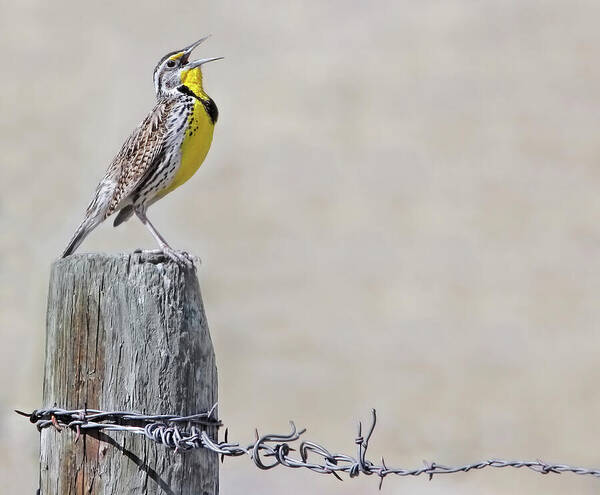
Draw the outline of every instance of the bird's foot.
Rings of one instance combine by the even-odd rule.
[[[195,268],[195,265],[201,263],[201,259],[196,256],[194,256],[185,251],[181,251],[175,250],[168,246],[164,246],[163,248],[150,250],[135,249],[133,253],[142,253],[152,255],[158,255],[162,254],[176,263],[181,266],[188,268]]]
[[[168,257],[172,260],[184,267],[189,268],[195,268],[195,263],[201,264],[200,258],[192,255],[185,251],[175,250],[167,246],[162,249],[163,254]]]

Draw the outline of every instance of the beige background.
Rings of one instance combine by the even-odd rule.
[[[46,290],[50,264],[64,248],[104,170],[128,133],[153,105],[152,68],[163,54],[212,33],[197,55],[227,57],[205,68],[206,87],[222,113],[209,158],[195,179],[151,209],[151,217],[174,246],[191,250],[204,259],[199,274],[219,363],[221,413],[235,439],[248,442],[256,425],[262,431],[284,431],[290,418],[309,428],[308,437],[339,451],[353,452],[356,422],[376,406],[381,419],[372,444],[373,461],[383,454],[391,465],[418,466],[423,459],[456,465],[489,457],[528,458],[600,467],[600,400],[598,362],[600,310],[600,140],[600,5],[597,1],[241,2],[93,2],[28,0],[2,4],[0,14],[2,63],[0,255],[0,478],[3,493],[33,493],[37,483],[38,433],[11,410],[40,406]],[[389,479],[383,493],[598,493],[600,480],[505,470],[452,475],[433,479]],[[376,493],[377,479],[367,478],[343,482],[310,473],[282,469],[264,473],[243,458],[225,462],[221,476],[222,493]],[[105,224],[87,239],[81,250],[114,252],[154,246],[151,236],[134,220],[116,230]]]

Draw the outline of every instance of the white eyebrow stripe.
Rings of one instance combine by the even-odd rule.
[[[164,74],[164,67],[166,63],[169,59],[175,55],[182,53],[185,50],[176,50],[171,52],[170,52],[161,58],[157,65],[155,66],[153,74],[153,80],[156,94],[158,95],[161,85]]]

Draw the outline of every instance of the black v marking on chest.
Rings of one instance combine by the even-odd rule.
[[[202,103],[213,125],[217,122],[218,118],[218,109],[214,101],[208,96],[207,99],[201,98],[192,91],[187,85],[182,85],[177,88],[179,92],[185,95],[190,96],[196,99]]]

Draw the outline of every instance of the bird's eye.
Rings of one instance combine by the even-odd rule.
[[[178,63],[174,60],[169,60],[166,65],[167,67],[172,68],[176,66],[177,64]]]

